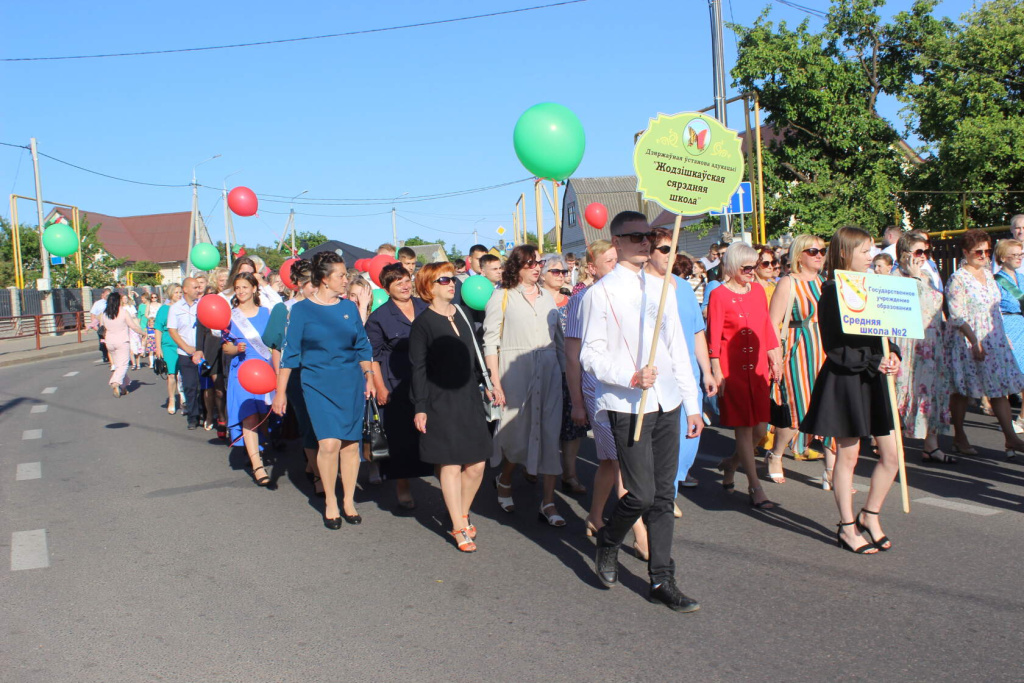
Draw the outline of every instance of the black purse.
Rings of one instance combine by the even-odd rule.
[[[779,428],[793,428],[792,419],[789,403],[785,399],[783,385],[778,385],[780,389],[780,395],[784,400],[780,403],[776,402],[774,398],[770,398],[770,418],[769,423],[773,426]],[[772,385],[777,384],[772,381]]]
[[[372,460],[382,459],[390,456],[388,444],[376,401],[372,396],[365,403],[363,427],[363,442],[369,445]]]
[[[163,379],[167,379],[168,375],[168,367],[166,362],[164,359],[157,357],[154,361],[152,368],[155,374]]]

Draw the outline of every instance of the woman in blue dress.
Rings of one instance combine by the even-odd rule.
[[[314,257],[311,280],[316,289],[309,298],[294,305],[290,313],[278,379],[278,389],[273,406],[274,412],[282,416],[287,408],[286,390],[292,369],[302,368],[302,388],[308,414],[318,441],[317,465],[325,491],[324,525],[333,531],[341,527],[342,518],[350,524],[360,524],[363,520],[354,508],[354,495],[360,462],[359,445],[362,433],[362,419],[366,398],[377,396],[372,377],[372,352],[358,309],[354,303],[341,298],[346,291],[348,279],[346,267],[341,257],[332,252],[321,252]],[[335,488],[339,470],[342,479],[343,501],[340,511]]]
[[[995,281],[1000,289],[1001,298],[999,306],[1002,315],[1003,325],[1015,359],[1020,370],[1024,373],[1024,307],[1021,302],[1024,297],[1024,280],[1020,273],[1024,244],[1016,239],[1005,239],[998,242],[995,252],[995,261],[1001,268],[995,275]],[[1024,406],[1016,421],[1019,427],[1024,427]]]
[[[227,418],[231,443],[235,444],[241,438],[251,461],[254,479],[259,486],[270,485],[271,479],[262,462],[258,428],[263,415],[269,410],[265,395],[255,395],[243,389],[238,379],[238,368],[247,360],[256,358],[266,361],[270,361],[270,351],[263,343],[261,337],[270,316],[269,311],[260,306],[259,283],[251,273],[240,273],[233,280],[232,317],[230,327],[230,341],[225,341],[222,346],[223,353],[230,358],[227,383]]]

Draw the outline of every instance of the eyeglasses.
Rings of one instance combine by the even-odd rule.
[[[670,253],[671,249],[671,245],[662,245],[654,248],[655,250],[661,253],[666,255]]]
[[[647,232],[633,232],[635,233],[630,233],[618,235],[615,237],[624,238],[628,238],[631,243],[638,244],[646,240],[651,240],[651,233]]]
[[[932,254],[932,249],[928,248],[922,249],[917,249],[912,252],[913,256],[918,258],[922,257],[926,257],[930,258]]]
[[[446,286],[452,284],[456,278],[452,276],[443,276],[434,280],[433,282],[439,284]]]
[[[1022,258],[1023,254],[1019,252],[1017,253],[1012,253],[1006,254],[1005,258],[1012,259]]]
[[[762,261],[759,263],[760,267],[769,268],[777,266],[779,264],[778,260],[773,260],[769,261]]]
[[[531,259],[526,261],[524,265],[527,268],[543,267],[543,265],[547,262],[543,260]]]
[[[808,254],[813,257],[822,256],[826,255],[827,248],[808,248],[802,252]]]
[[[745,266],[742,266],[740,270],[745,274],[748,275],[754,271],[756,267],[756,265],[749,265]]]
[[[978,256],[991,256],[992,252],[991,248],[987,249],[975,249],[972,253]]]
[[[569,270],[565,269],[548,269],[548,273],[560,276],[565,276],[569,274]]]

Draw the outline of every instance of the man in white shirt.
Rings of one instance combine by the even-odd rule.
[[[98,327],[99,318],[106,312],[107,299],[112,290],[108,287],[103,289],[100,299],[93,304],[90,310],[90,319],[89,326],[97,331],[99,342],[99,349],[104,363],[110,363],[108,352],[104,340],[105,334],[103,330]]]
[[[700,605],[676,588],[671,550],[674,521],[673,508],[680,433],[680,410],[686,414],[687,438],[698,437],[703,427],[697,389],[672,287],[668,289],[657,353],[648,367],[651,344],[664,280],[646,276],[642,268],[650,257],[649,226],[644,214],[627,210],[614,217],[609,228],[618,258],[617,266],[589,289],[582,303],[583,330],[580,357],[582,368],[597,378],[597,419],[607,419],[613,433],[623,485],[627,492],[618,502],[607,524],[598,531],[595,567],[599,580],[609,589],[617,583],[617,551],[632,525],[643,516],[649,530],[650,601],[662,603],[677,611],[692,612]],[[643,389],[648,389],[641,439],[633,440]]]
[[[475,275],[482,274],[480,259],[483,255],[488,254],[489,250],[482,244],[475,244],[470,248],[467,260],[466,272],[457,278],[463,282],[469,277]]]
[[[196,334],[198,302],[202,294],[201,285],[197,279],[188,276],[182,284],[183,297],[176,303],[172,305],[168,313],[167,325],[170,336],[178,346],[178,370],[181,375],[185,395],[188,430],[194,430],[199,426],[200,407],[200,381],[198,367],[204,356],[203,351],[196,348]]]

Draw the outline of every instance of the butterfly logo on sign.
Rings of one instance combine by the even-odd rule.
[[[699,155],[703,153],[707,148],[710,138],[710,130],[708,124],[701,119],[697,118],[687,123],[686,129],[687,133],[687,146],[690,152]]]

